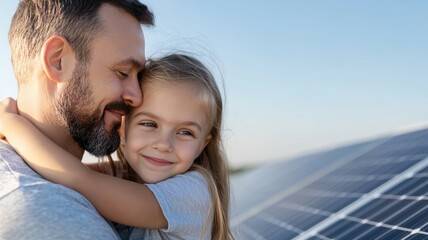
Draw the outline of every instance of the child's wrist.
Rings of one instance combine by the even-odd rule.
[[[3,134],[7,134],[6,133],[13,130],[14,126],[18,125],[19,124],[25,124],[27,120],[23,117],[17,114],[11,113],[3,113],[1,117],[0,118],[0,130]]]

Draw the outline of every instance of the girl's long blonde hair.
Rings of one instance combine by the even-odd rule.
[[[221,138],[223,107],[223,103],[221,94],[214,78],[210,71],[198,60],[190,56],[183,54],[172,54],[161,58],[147,61],[145,69],[142,75],[142,80],[141,85],[143,90],[145,84],[157,83],[155,84],[166,84],[185,83],[192,87],[196,88],[200,92],[199,96],[194,96],[196,101],[200,101],[205,105],[206,113],[212,127],[211,132],[211,139],[198,158],[194,162],[192,166],[189,170],[195,170],[199,172],[204,176],[208,183],[212,200],[212,208],[211,212],[212,222],[212,226],[211,239],[233,239],[229,224],[229,201],[230,197],[227,160],[224,151]],[[117,169],[113,165],[113,173],[116,175],[120,175],[124,178],[133,181],[139,181],[139,177],[128,164],[120,147],[117,152],[120,161]],[[127,122],[125,119],[125,139],[126,137]],[[110,163],[113,163],[112,159],[109,157]],[[116,171],[121,171],[117,174]]]

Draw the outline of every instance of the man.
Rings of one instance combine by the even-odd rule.
[[[153,26],[153,14],[137,0],[93,0],[89,1],[65,0],[21,0],[12,21],[9,34],[14,70],[18,83],[18,96],[17,101],[20,114],[29,120],[46,135],[63,148],[81,159],[85,150],[97,156],[109,154],[117,148],[120,142],[118,130],[122,116],[141,103],[142,96],[138,80],[145,62],[144,39],[141,24]],[[85,198],[73,190],[46,181],[28,167],[12,148],[4,142],[0,142],[0,239],[117,239],[117,234]]]

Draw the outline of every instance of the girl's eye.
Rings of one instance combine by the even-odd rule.
[[[177,134],[182,135],[190,136],[194,136],[193,132],[192,131],[183,129],[184,130],[179,130],[177,133]]]
[[[157,127],[156,123],[152,122],[142,122],[138,124],[145,127],[151,127],[156,128]]]

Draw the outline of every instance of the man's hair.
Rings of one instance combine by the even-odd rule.
[[[9,32],[9,43],[11,48],[12,62],[15,74],[19,84],[23,84],[28,78],[32,68],[31,61],[40,50],[44,42],[51,36],[56,35],[65,37],[75,52],[77,60],[82,63],[87,63],[90,58],[90,45],[93,39],[102,31],[103,27],[99,17],[99,9],[104,4],[108,4],[124,10],[137,19],[141,24],[149,26],[154,25],[154,18],[152,12],[143,4],[136,0],[20,0],[19,4],[12,20]]]

